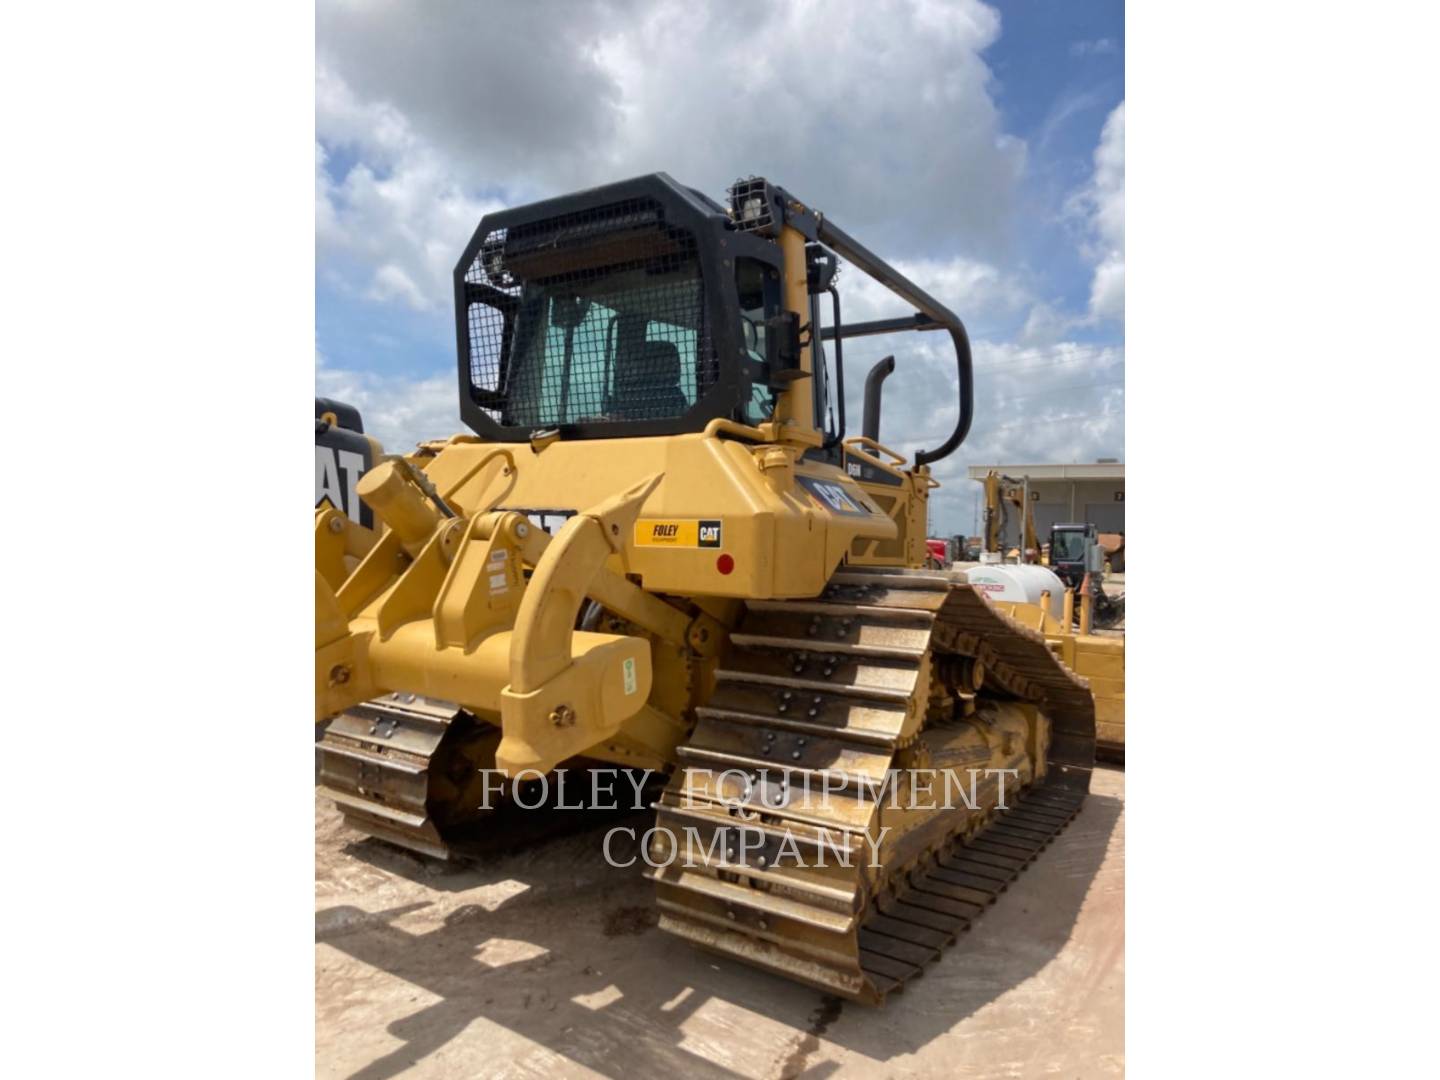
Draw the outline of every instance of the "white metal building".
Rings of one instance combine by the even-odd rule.
[[[1124,496],[1124,463],[1112,461],[1101,461],[1090,464],[1001,464],[968,466],[968,477],[982,483],[991,469],[1015,481],[1029,480],[1029,492],[1037,531],[1042,543],[1046,542],[1052,524],[1064,522],[1093,522],[1101,533],[1125,533]],[[1019,545],[1020,525],[1012,511],[1007,517],[1004,541],[1005,547]]]

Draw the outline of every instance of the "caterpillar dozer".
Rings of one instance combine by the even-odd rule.
[[[359,411],[352,406],[325,398],[316,398],[315,443],[315,503],[317,512],[336,511],[326,516],[324,535],[317,533],[316,570],[334,588],[338,588],[378,539],[374,514],[358,495],[359,479],[383,457],[381,443],[365,434]]]
[[[1092,693],[1043,638],[952,574],[923,571],[931,467],[963,443],[973,415],[970,347],[961,319],[815,209],[763,178],[737,182],[723,204],[659,173],[484,216],[454,273],[460,416],[470,431],[374,462],[354,486],[372,530],[351,504],[316,506],[316,719],[331,719],[321,744],[323,789],[360,830],[442,859],[458,830],[485,826],[491,775],[509,797],[558,768],[646,768],[668,778],[641,846],[664,929],[702,947],[847,998],[879,1003],[939,956],[1075,816],[1088,790],[1096,734]],[[958,419],[945,442],[908,460],[878,442],[879,377],[863,435],[846,437],[843,344],[857,337],[932,333],[955,350]],[[837,272],[842,260],[896,297],[895,318],[843,323]],[[924,798],[955,782],[970,798]]]

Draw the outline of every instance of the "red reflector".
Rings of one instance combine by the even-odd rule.
[[[717,558],[716,565],[718,571],[723,575],[728,575],[734,570],[734,558],[728,554],[722,554]]]

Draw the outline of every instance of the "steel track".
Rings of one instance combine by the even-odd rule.
[[[1053,655],[1042,636],[998,612],[979,592],[947,575],[904,571],[839,572],[817,600],[751,603],[692,735],[679,749],[680,767],[657,806],[657,825],[699,841],[697,850],[653,871],[662,928],[703,947],[849,998],[877,1004],[915,977],[983,913],[1080,810],[1094,760],[1094,709],[1088,686]],[[786,842],[813,855],[840,847],[859,850],[887,772],[925,724],[945,723],[931,701],[950,664],[951,657],[985,665],[980,701],[990,697],[1034,703],[1050,721],[1050,745],[1045,773],[1004,811],[940,811],[878,872],[856,865],[819,869],[787,856]]]

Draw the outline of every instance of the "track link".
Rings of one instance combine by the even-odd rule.
[[[448,859],[452,852],[441,831],[474,767],[451,752],[464,740],[487,739],[498,743],[498,732],[491,737],[469,713],[450,703],[399,692],[358,705],[332,720],[320,742],[320,793],[332,799],[348,823],[359,830],[402,847],[436,858]]]
[[[656,806],[658,826],[699,843],[694,851],[653,871],[662,928],[706,948],[849,998],[877,1003],[915,977],[964,931],[1077,813],[1084,798],[1094,757],[1094,710],[1087,684],[1058,661],[1040,635],[1007,618],[970,586],[946,575],[898,571],[839,572],[815,600],[751,602],[689,740],[679,748],[680,767]],[[889,772],[923,733],[951,724],[952,657],[984,666],[983,697],[1035,705],[1049,720],[1049,752],[1044,769],[1008,810],[939,811],[894,848],[879,869],[868,867],[869,841]],[[848,865],[815,865],[826,852],[861,854]]]

